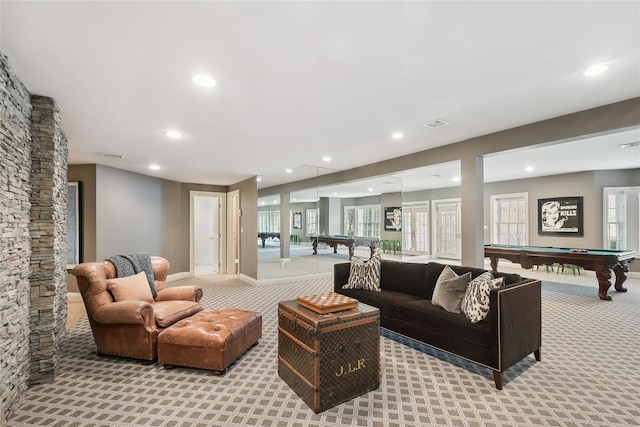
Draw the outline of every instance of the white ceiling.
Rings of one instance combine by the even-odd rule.
[[[562,2],[312,2],[257,2],[9,1],[0,1],[0,49],[30,92],[55,98],[61,109],[71,164],[96,163],[177,181],[227,185],[258,175],[262,188],[299,179],[311,165],[343,170],[590,108],[640,96],[640,1]],[[611,146],[640,140],[638,128],[614,136],[487,158],[486,182],[526,176],[520,165],[531,163],[541,175],[562,171],[640,167],[640,147],[633,147],[624,155],[612,155]],[[405,187],[448,186],[458,167],[456,163],[400,175]],[[212,90],[194,86],[190,77],[199,72],[209,72],[218,82]],[[610,67],[605,74],[589,78],[581,74],[588,66],[602,61]],[[163,131],[178,127],[185,135],[178,141],[165,138]],[[452,124],[432,130],[422,124],[439,119]],[[390,138],[397,130],[406,135],[399,142]],[[106,158],[103,153],[124,155],[123,159]],[[147,169],[150,163],[162,165],[158,172]],[[322,156],[332,156],[332,163],[322,163]]]

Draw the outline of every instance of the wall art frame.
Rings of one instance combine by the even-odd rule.
[[[538,235],[573,236],[579,237],[584,235],[584,218],[583,197],[578,196],[572,197],[558,197],[538,199]]]

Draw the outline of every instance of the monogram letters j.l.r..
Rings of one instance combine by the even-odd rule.
[[[359,359],[356,363],[352,363],[350,362],[345,366],[346,365],[341,365],[336,373],[335,372],[336,377],[339,377],[347,374],[352,373],[365,367],[365,360],[363,357],[363,359]]]

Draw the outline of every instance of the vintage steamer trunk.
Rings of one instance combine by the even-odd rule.
[[[319,314],[298,304],[296,300],[279,302],[278,365],[278,374],[314,412],[318,413],[365,393],[377,389],[380,383],[380,356],[379,309],[361,303],[355,308],[327,314]]]

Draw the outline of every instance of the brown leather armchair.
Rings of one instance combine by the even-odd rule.
[[[139,301],[124,301],[116,302],[107,287],[107,280],[116,278],[116,270],[114,265],[108,261],[80,263],[71,271],[76,276],[79,290],[83,299],[96,345],[99,354],[127,357],[151,361],[157,358],[157,336],[160,331],[178,321],[202,310],[199,300],[202,296],[202,289],[196,286],[187,286],[164,288],[169,267],[169,261],[161,257],[152,256],[151,261],[157,295],[154,303]]]

